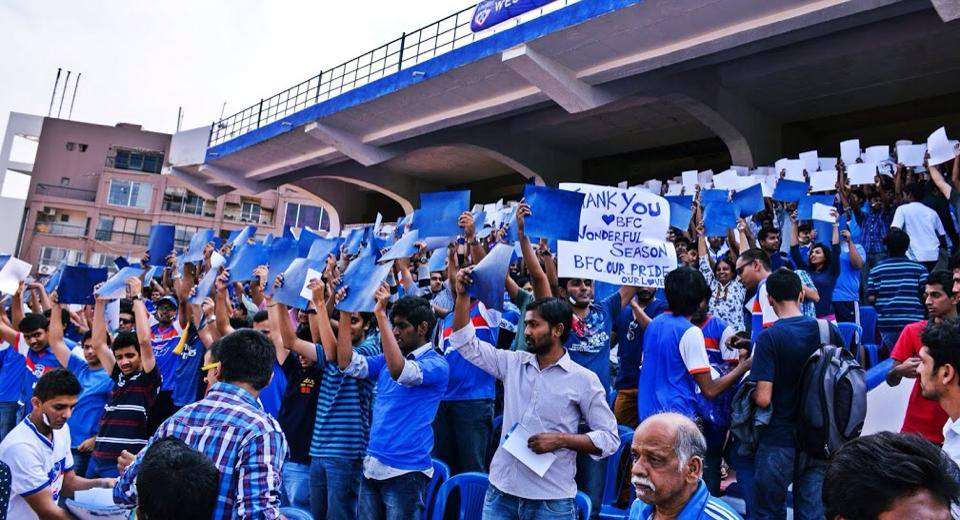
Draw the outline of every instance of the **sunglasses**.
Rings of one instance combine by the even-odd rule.
[[[119,318],[119,320],[118,320],[120,324],[133,324],[135,320],[123,318]]]

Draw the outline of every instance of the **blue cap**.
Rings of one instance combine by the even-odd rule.
[[[174,296],[168,295],[163,297],[158,301],[156,303],[156,307],[159,307],[163,303],[168,303],[173,306],[175,310],[178,309],[178,301]]]

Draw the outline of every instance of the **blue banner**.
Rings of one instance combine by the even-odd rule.
[[[552,2],[554,0],[482,0],[477,6],[471,22],[471,31],[478,32],[535,9]]]

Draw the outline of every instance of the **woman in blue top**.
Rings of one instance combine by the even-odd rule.
[[[831,246],[828,250],[826,245],[819,242],[810,246],[806,259],[800,252],[797,236],[799,224],[795,211],[792,216],[794,231],[791,241],[790,254],[799,269],[803,269],[807,271],[814,283],[819,294],[819,298],[815,306],[817,318],[835,319],[832,302],[832,297],[840,269],[840,259],[839,230],[838,223],[834,221]]]

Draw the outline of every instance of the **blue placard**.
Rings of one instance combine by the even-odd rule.
[[[726,203],[721,204],[720,203],[710,205],[705,208],[703,219],[706,237],[725,237],[727,234],[727,229],[735,227],[737,222],[737,205]]]
[[[524,225],[526,236],[569,241],[577,241],[579,237],[580,215],[585,195],[583,193],[527,184],[524,190],[524,199],[531,209],[531,214],[525,220]]]
[[[692,216],[692,211],[690,206],[683,206],[672,201],[669,202],[670,210],[670,226],[676,228],[683,230],[686,230],[689,226],[690,220]]]
[[[447,249],[436,249],[431,255],[428,261],[427,266],[428,271],[431,272],[443,271],[446,267],[447,253]]]
[[[420,193],[420,208],[415,220],[415,227],[419,232],[419,236],[423,238],[441,236],[459,236],[462,232],[458,223],[460,214],[469,210],[470,190]]]
[[[216,280],[220,273],[220,268],[215,269],[209,269],[200,280],[197,285],[193,295],[189,299],[189,303],[197,305],[201,305],[206,297],[209,297]]]
[[[799,221],[813,220],[813,204],[818,203],[830,206],[834,205],[835,195],[808,195],[798,200],[797,211],[797,217]]]
[[[364,231],[362,228],[352,228],[349,232],[345,240],[345,253],[349,255],[355,255],[359,252],[362,242]]]
[[[403,259],[408,258],[415,254],[418,250],[416,243],[418,240],[418,230],[410,230],[405,234],[381,257],[380,261],[385,261]]]
[[[149,265],[165,266],[167,257],[174,250],[175,236],[175,226],[166,224],[156,224],[151,226],[148,244]]]
[[[782,179],[778,182],[772,198],[775,200],[785,202],[797,202],[809,192],[809,185],[805,182],[789,180],[790,179]]]
[[[269,270],[267,286],[272,288],[274,279],[288,268],[294,259],[298,257],[299,247],[296,241],[291,238],[285,237],[280,237],[275,239],[269,248],[267,261],[268,261]]]
[[[335,257],[338,256],[337,249],[343,241],[339,238],[319,238],[314,240],[306,256],[309,259],[325,261],[328,255],[333,254]]]
[[[141,277],[146,271],[140,267],[128,266],[121,269],[107,280],[95,293],[98,296],[110,297],[113,298],[122,297],[125,292],[125,282],[128,277]]]
[[[64,266],[57,288],[58,301],[63,304],[94,304],[94,287],[107,280],[108,272],[107,268],[97,268],[74,266]]]
[[[206,245],[211,242],[215,233],[213,229],[200,229],[192,236],[186,252],[182,258],[182,262],[189,263],[199,262],[199,261],[203,260],[203,252]]]
[[[728,198],[729,194],[728,190],[718,189],[704,189],[700,191],[700,204],[704,206],[715,203],[723,203],[728,202]]]
[[[760,184],[756,184],[733,194],[732,203],[736,205],[738,209],[739,217],[745,218],[759,212],[764,210],[765,207],[763,199],[762,188]]]
[[[232,255],[227,265],[230,274],[229,279],[230,282],[250,280],[253,276],[253,272],[258,266],[267,264],[268,260],[268,248],[263,244],[246,244]]]
[[[555,0],[483,0],[476,6],[471,23],[471,31],[478,32],[496,25],[510,19],[547,4]]]
[[[326,264],[322,261],[311,260],[306,258],[296,258],[283,273],[283,286],[275,290],[273,296],[273,300],[298,309],[305,309],[309,306],[309,301],[301,296],[301,292],[305,283],[307,282],[306,277],[310,269],[322,273]]]
[[[342,275],[340,288],[347,287],[346,297],[336,305],[336,309],[351,312],[372,312],[375,306],[374,294],[392,268],[393,262],[378,264],[375,257],[367,255],[359,257],[352,261]]]
[[[61,265],[49,276],[44,285],[45,289],[48,294],[56,290],[61,278],[65,264],[61,262]],[[2,255],[7,257],[8,260],[10,255]],[[5,263],[6,259],[2,262]]]
[[[130,265],[130,264],[126,258],[122,256],[119,256],[114,259],[114,263],[115,265],[118,269],[122,269]]]
[[[497,244],[474,268],[471,275],[472,282],[468,289],[468,293],[479,300],[490,309],[502,309],[505,280],[514,248],[506,244]]]
[[[692,205],[694,200],[693,196],[685,195],[669,195],[663,197],[669,202],[674,203],[690,208]]]
[[[307,257],[312,245],[314,241],[320,238],[320,236],[306,228],[300,230],[300,235],[297,240],[299,255],[301,257]]]

